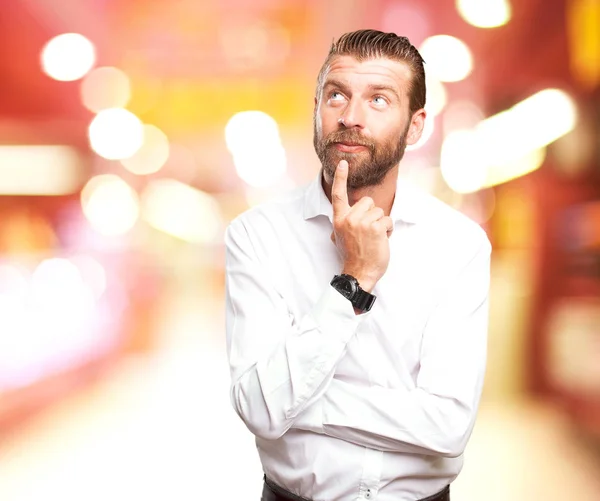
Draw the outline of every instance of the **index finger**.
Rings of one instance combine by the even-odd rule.
[[[348,162],[345,160],[341,160],[338,165],[335,171],[332,186],[332,202],[334,215],[343,212],[349,208],[347,189],[348,167]]]

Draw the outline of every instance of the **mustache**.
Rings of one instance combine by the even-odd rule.
[[[350,143],[350,144],[363,146],[368,148],[373,152],[375,148],[375,144],[357,131],[352,129],[347,130],[341,130],[330,133],[324,140],[324,145],[327,147],[337,143]]]

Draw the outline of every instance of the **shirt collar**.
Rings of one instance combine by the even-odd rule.
[[[418,189],[405,179],[399,178],[396,187],[396,194],[390,216],[394,222],[400,221],[412,224],[416,223],[418,218]],[[327,216],[332,223],[333,217],[333,211],[332,206],[325,193],[322,186],[322,168],[318,174],[307,187],[305,193],[303,203],[304,204],[303,211],[304,219],[307,220],[322,215]]]

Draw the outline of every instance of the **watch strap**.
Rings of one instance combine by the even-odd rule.
[[[353,306],[362,311],[369,311],[372,307],[377,297],[365,291],[359,287],[356,292],[355,296],[351,302]]]

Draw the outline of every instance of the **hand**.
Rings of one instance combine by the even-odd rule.
[[[332,187],[333,222],[334,229],[332,239],[343,259],[343,272],[356,278],[363,289],[369,293],[388,268],[390,256],[390,251],[388,238],[393,230],[393,223],[391,218],[385,215],[383,209],[376,207],[373,200],[369,197],[363,197],[351,207],[349,204],[347,190],[348,163],[343,159],[338,165],[335,172]]]

